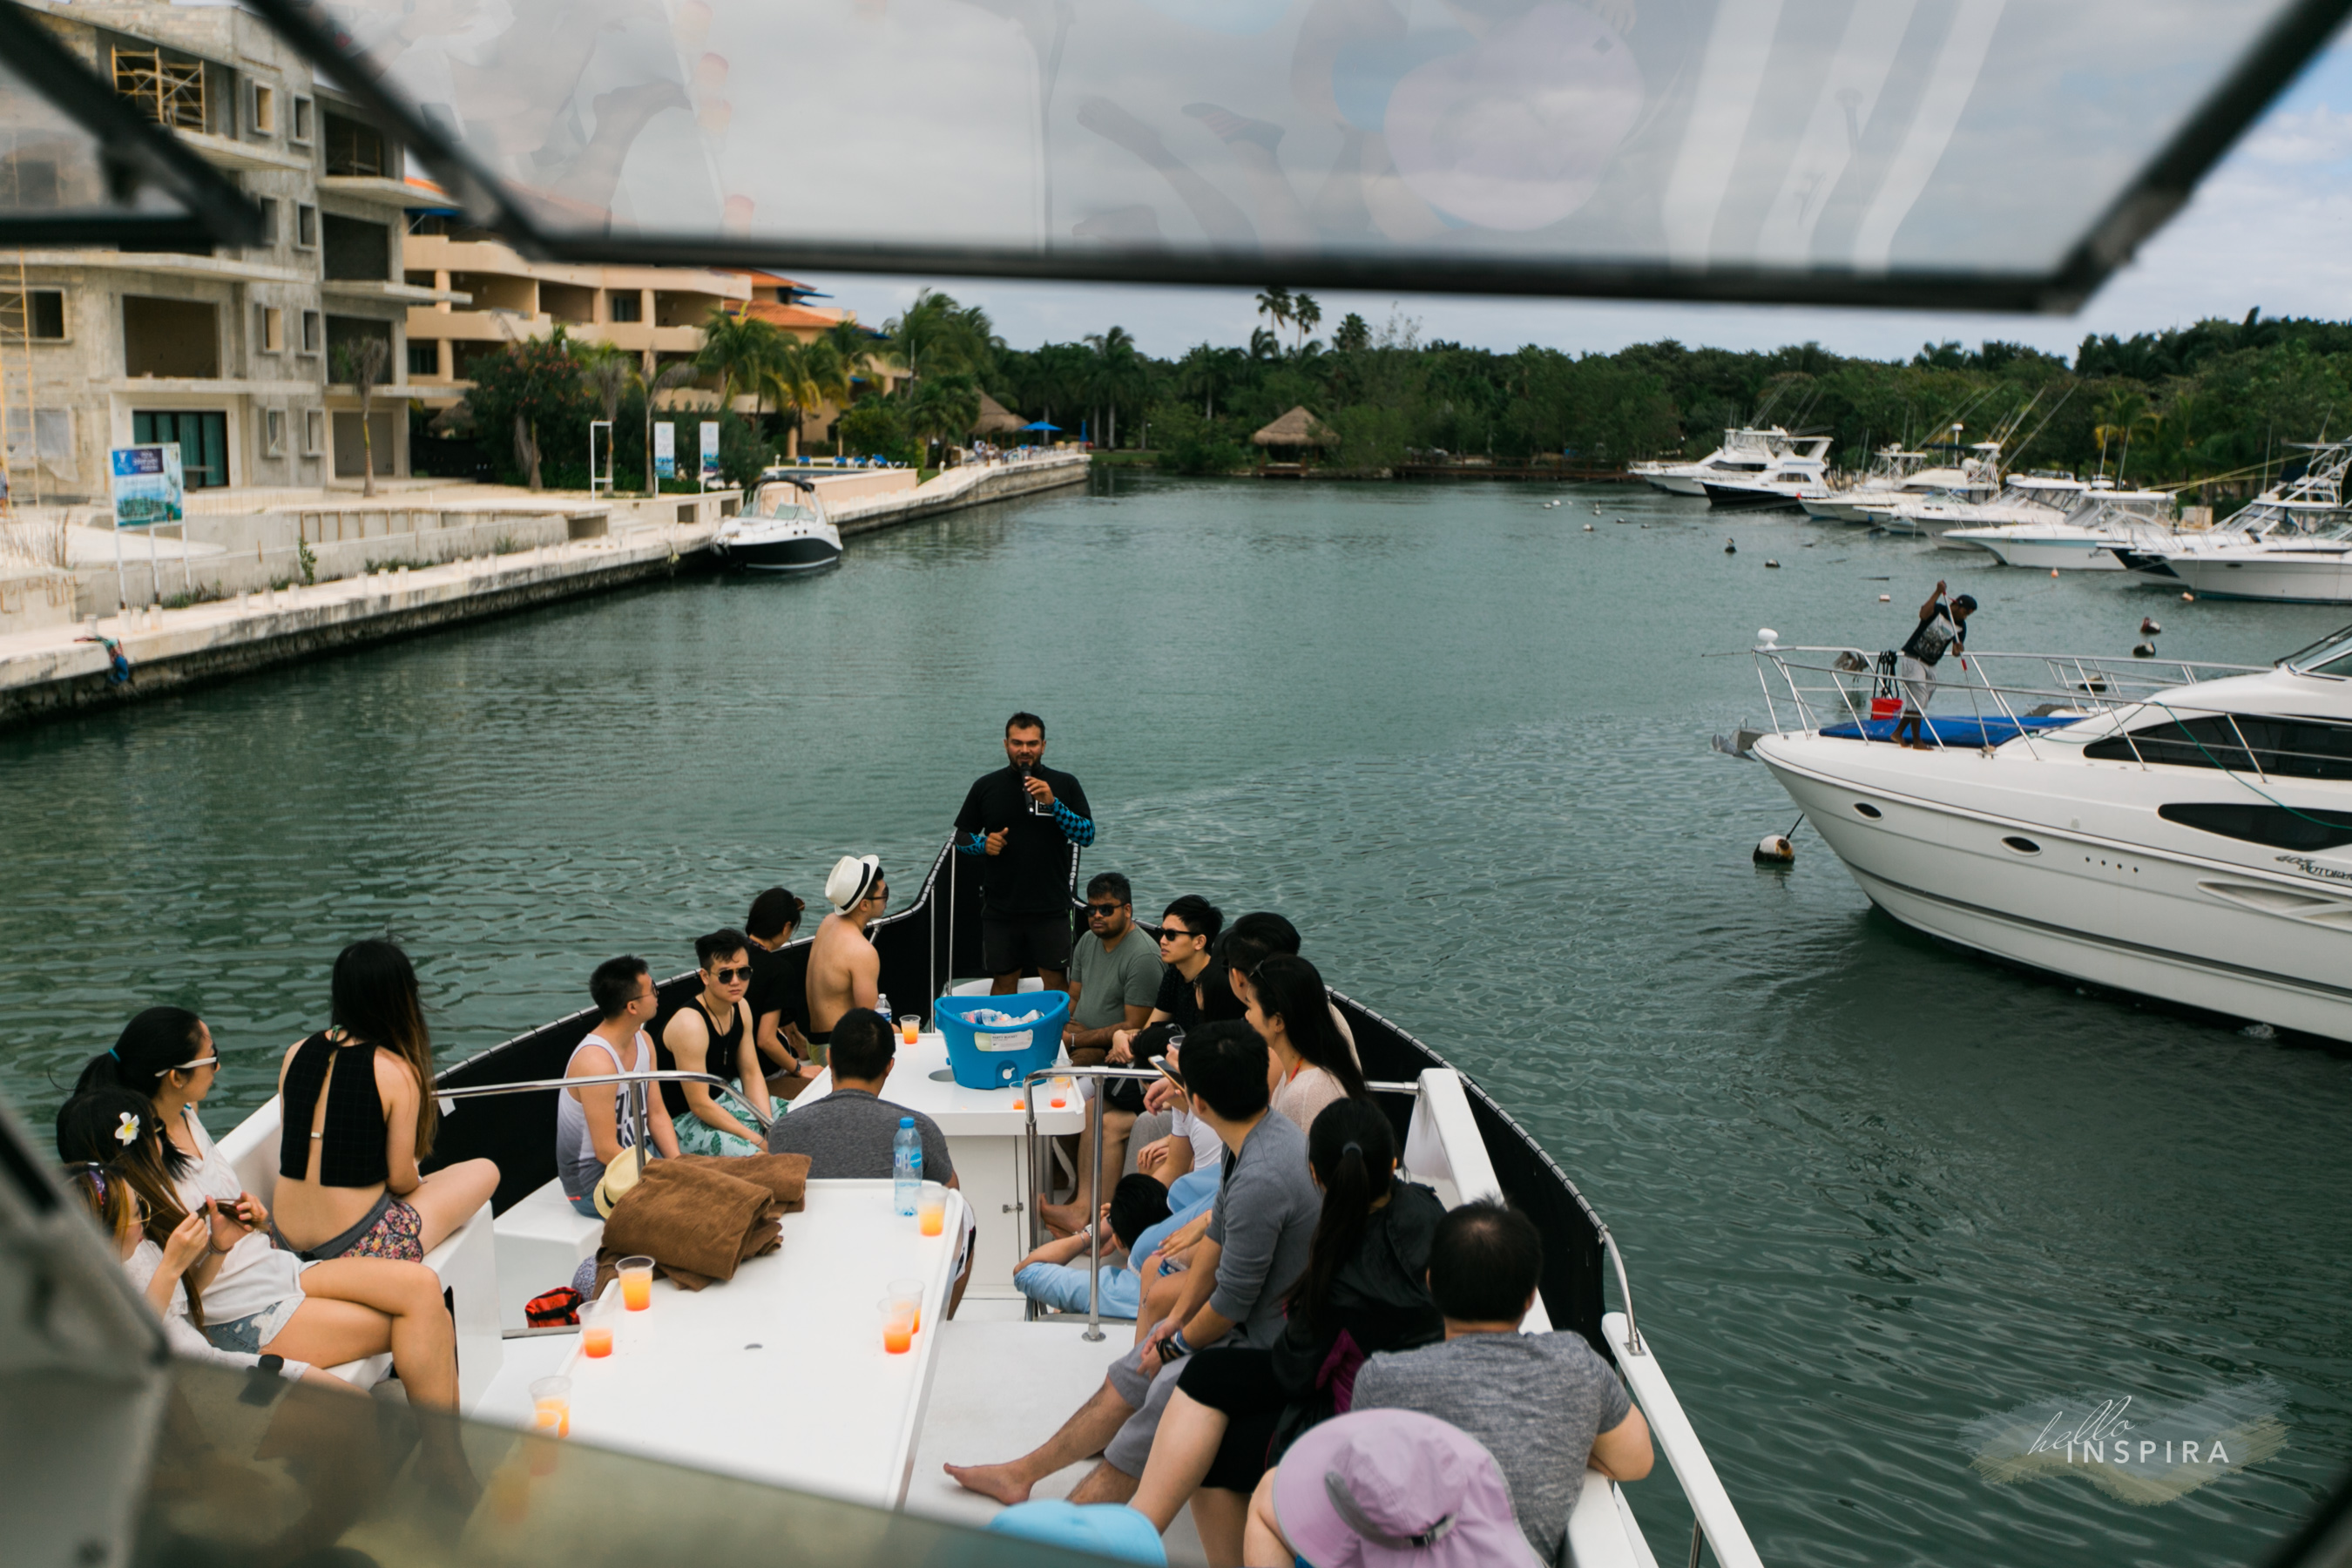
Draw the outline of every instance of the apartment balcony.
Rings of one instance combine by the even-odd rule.
[[[218,167],[247,172],[307,172],[315,165],[308,149],[297,153],[269,142],[178,128],[173,133],[181,142],[202,158]]]
[[[472,297],[468,293],[424,287],[404,282],[379,279],[330,279],[319,283],[321,292],[331,297],[388,304],[404,304],[413,309],[444,303],[468,304]]]
[[[323,175],[317,180],[317,189],[322,194],[404,210],[447,207],[450,199],[436,187],[430,187],[391,175]]]
[[[27,250],[20,254],[26,268],[51,268],[167,274],[226,281],[309,284],[316,281],[315,272],[234,258],[171,252],[139,252],[96,248],[66,250]],[[18,258],[13,253],[8,259],[13,264]]]

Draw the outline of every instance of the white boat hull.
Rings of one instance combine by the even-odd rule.
[[[2227,796],[2226,779],[2182,781],[2176,770],[2081,763],[2034,763],[2015,742],[1989,759],[1975,751],[1924,752],[1787,733],[1759,740],[1753,752],[1769,767],[1872,900],[1907,926],[2021,964],[2200,1009],[2352,1042],[2352,853],[2296,856],[2164,822],[2155,809],[2163,800]],[[2097,798],[2075,793],[2059,774],[2098,767]],[[2273,780],[2289,805],[2310,791]]]
[[[1942,536],[1947,543],[1970,545],[1986,551],[2005,565],[2038,570],[2122,571],[2122,565],[2111,548],[2120,542],[2116,536],[2088,533],[2068,536],[2023,537],[2005,534],[1997,530],[1956,530]]]
[[[1664,493],[1693,497],[1705,497],[1704,483],[1696,478],[1685,475],[1650,474],[1643,476],[1652,487]]]
[[[2284,552],[2276,558],[2182,555],[2166,557],[2172,577],[2201,597],[2318,604],[2352,604],[2352,554],[2319,555]]]

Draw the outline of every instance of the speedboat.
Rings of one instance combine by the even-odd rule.
[[[843,552],[842,537],[827,518],[814,483],[807,478],[770,469],[754,487],[742,513],[719,524],[709,547],[721,564],[762,572],[805,573],[837,565]]]
[[[2352,626],[2264,668],[1972,652],[1938,693],[1917,749],[1889,743],[1895,722],[1890,676],[1860,649],[1757,647],[1770,722],[1752,746],[1874,904],[1908,926],[2009,962],[2225,1016],[2352,1042]]]
[[[2183,535],[2174,514],[2174,496],[2163,491],[2115,489],[2095,481],[2072,511],[2059,521],[2021,522],[1949,530],[1941,536],[1945,544],[1981,548],[2003,564],[2039,570],[2122,571],[2116,548],[2158,549]]]
[[[1805,494],[1822,489],[1826,485],[1829,437],[1787,437],[1782,449],[1776,450],[1758,472],[1714,475],[1702,479],[1702,489],[1714,507],[1730,510],[1795,509]]]
[[[2090,488],[2085,482],[2062,476],[2011,475],[2000,493],[1987,500],[1975,500],[1961,492],[1948,491],[1867,505],[1863,508],[1872,525],[1890,532],[1919,535],[1942,534],[1954,529],[2063,521]]]
[[[1698,461],[1658,460],[1632,463],[1627,470],[1663,492],[1694,497],[1705,496],[1706,480],[1748,478],[1763,474],[1774,459],[1789,451],[1791,439],[1786,431],[1776,426],[1726,429],[1722,445]]]
[[[2312,445],[2315,455],[2303,476],[2266,491],[2221,525],[2200,536],[2118,543],[2113,550],[2121,566],[2144,581],[2210,597],[2309,603],[2352,603],[2352,511],[2343,498],[2343,479],[2352,462],[2352,440]]]
[[[586,1010],[506,1041],[437,1075],[442,1116],[433,1164],[488,1156],[503,1177],[492,1203],[429,1255],[457,1326],[460,1422],[414,1421],[397,1399],[362,1400],[163,1356],[157,1325],[93,1227],[66,1214],[20,1124],[0,1112],[0,1239],[38,1289],[11,1293],[29,1341],[70,1317],[69,1349],[85,1375],[15,1378],[10,1410],[25,1431],[65,1431],[69,1412],[143,1434],[181,1412],[155,1461],[111,1467],[114,1512],[177,1557],[277,1562],[337,1543],[365,1544],[377,1561],[667,1561],[684,1541],[731,1558],[772,1550],[822,1563],[1029,1561],[976,1534],[997,1505],[955,1487],[940,1465],[1006,1458],[1048,1437],[1132,1341],[1132,1324],[1036,1309],[1012,1284],[1017,1261],[1043,1237],[1040,1204],[1070,1194],[1072,1171],[1055,1145],[1100,1112],[1069,1081],[1136,1069],[1071,1067],[1065,1054],[998,1089],[956,1082],[931,999],[988,989],[982,960],[980,889],[961,888],[952,847],[942,847],[912,906],[873,925],[882,991],[924,1019],[916,1045],[899,1045],[887,1096],[932,1116],[947,1138],[960,1187],[927,1189],[942,1207],[938,1236],[895,1215],[889,1181],[809,1181],[803,1208],[775,1222],[777,1247],[698,1291],[655,1280],[645,1310],[628,1310],[617,1279],[580,1308],[578,1323],[533,1323],[528,1309],[599,1252],[605,1223],[573,1212],[558,1184],[552,1109],[566,1060],[597,1016]],[[1451,1205],[1505,1194],[1542,1230],[1546,1268],[1524,1330],[1580,1332],[1622,1373],[1718,1563],[1761,1568],[1762,1563],[1634,1313],[1619,1243],[1560,1167],[1478,1085],[1392,1021],[1334,991],[1371,1089],[1397,1131],[1404,1173]],[[1647,1568],[1654,1561],[1633,1509],[1653,1500],[1590,1471],[1568,1519],[1569,1556],[1585,1568]],[[274,1187],[281,1123],[275,1098],[219,1140],[247,1189],[267,1202]],[[464,1457],[456,1477],[408,1462],[437,1433]],[[887,1342],[877,1298],[919,1301],[912,1329]],[[970,1288],[950,1313],[958,1241],[970,1215]],[[244,1505],[192,1506],[205,1479],[236,1481]],[[614,1076],[641,1097],[644,1079],[700,1081],[732,1095],[719,1079],[676,1071]],[[271,1464],[272,1441],[332,1456],[325,1466]],[[1202,1561],[1182,1515],[1166,1541],[1173,1562]],[[660,984],[665,1001],[682,1002],[702,984],[693,973]],[[365,1387],[384,1374],[373,1361],[333,1369]],[[797,1103],[831,1091],[820,1077]]]
[[[1857,481],[1841,489],[1833,479],[1823,489],[1807,491],[1800,498],[1802,510],[1813,520],[1868,525],[1873,520],[1864,508],[1875,504],[1896,502],[1906,498],[1945,493],[1976,499],[1988,498],[1999,490],[1998,444],[1991,444],[1989,457],[1983,445],[1958,464],[1933,464],[1930,451],[1911,451],[1891,445],[1877,452],[1870,470]]]

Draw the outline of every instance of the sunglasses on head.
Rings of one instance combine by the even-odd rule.
[[[1086,906],[1087,913],[1091,917],[1108,919],[1117,914],[1118,910],[1127,906],[1118,902],[1090,903]]]
[[[717,968],[712,973],[717,982],[722,984],[730,984],[740,979],[748,979],[753,971],[747,965]]]

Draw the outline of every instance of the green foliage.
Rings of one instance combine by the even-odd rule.
[[[905,419],[896,404],[881,399],[867,399],[842,414],[835,426],[838,442],[851,455],[878,456],[911,465],[922,456],[909,437]]]
[[[1193,475],[1223,473],[1248,468],[1255,462],[1255,450],[1246,444],[1246,432],[1236,431],[1230,421],[1205,419],[1198,410],[1188,404],[1161,404],[1151,416],[1160,468]]]
[[[519,342],[474,362],[471,371],[476,385],[467,397],[474,432],[502,482],[526,485],[531,479],[516,435],[517,420],[539,448],[542,481],[558,484],[567,465],[576,464],[581,488],[585,488],[587,423],[602,415],[583,378],[572,343],[559,326],[552,337]]]

